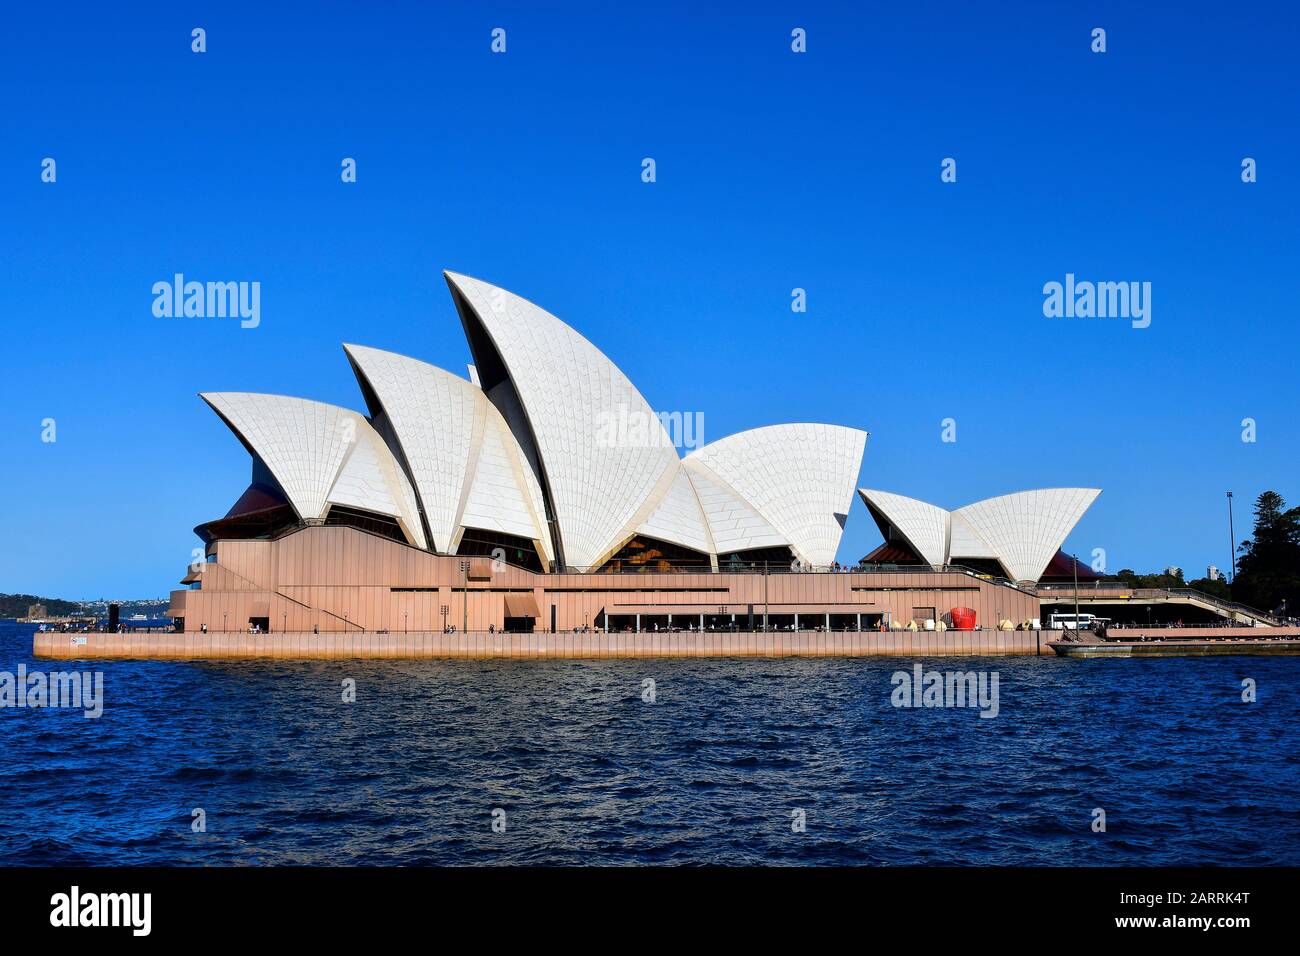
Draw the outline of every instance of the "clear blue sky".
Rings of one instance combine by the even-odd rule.
[[[699,4],[369,3],[274,8],[264,3],[13,6],[0,42],[4,132],[0,154],[0,290],[6,359],[0,389],[0,589],[74,598],[164,596],[185,570],[198,522],[221,516],[248,483],[248,455],[195,394],[202,390],[265,390],[364,408],[340,342],[389,347],[461,373],[470,356],[439,270],[449,268],[499,283],[560,315],[613,357],[657,409],[704,412],[706,439],[777,421],[829,421],[871,431],[860,483],[950,506],[1041,485],[1099,486],[1105,491],[1067,543],[1082,555],[1104,546],[1110,568],[1228,565],[1225,489],[1236,491],[1238,539],[1248,531],[1251,500],[1268,488],[1299,504],[1297,400],[1297,12],[1291,4],[737,4],[738,15],[699,12]],[[195,279],[261,282],[262,326],[242,331],[233,320],[155,319],[150,287],[180,271]],[[1070,272],[1083,279],[1151,281],[1153,322],[1044,318],[1042,285]],[[856,560],[880,538],[856,500],[839,557]],[[341,158],[357,158],[358,183],[340,183]],[[808,314],[790,312],[791,288],[808,290]],[[790,52],[791,28],[808,30],[808,53]],[[940,183],[942,158],[958,160],[958,183]],[[194,26],[207,28],[208,53],[189,51]],[[489,32],[506,28],[508,53],[492,55]],[[1107,53],[1090,53],[1090,30],[1107,29]],[[958,442],[940,442],[942,418],[958,420]],[[1258,183],[1241,183],[1240,162],[1258,160]],[[658,183],[640,182],[645,156],[658,161]],[[45,156],[57,160],[57,184],[39,181]],[[1258,420],[1258,442],[1240,441],[1245,416]],[[44,417],[57,419],[57,443],[40,442]]]

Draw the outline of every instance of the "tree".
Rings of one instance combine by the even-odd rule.
[[[45,606],[48,614],[55,616],[67,616],[82,613],[83,609],[79,603],[25,594],[0,594],[0,620],[25,616],[30,606],[38,604]]]
[[[1170,575],[1163,572],[1148,574],[1139,574],[1131,569],[1125,568],[1117,572],[1116,577],[1132,588],[1153,588],[1166,589],[1187,587],[1181,572],[1176,575]]]
[[[1285,501],[1276,492],[1266,491],[1258,497],[1255,508],[1254,538],[1243,541],[1238,549],[1237,575],[1232,589],[1237,601],[1266,611],[1277,611],[1294,616],[1300,604],[1300,508],[1287,509]]]
[[[1203,577],[1187,582],[1187,586],[1201,592],[1226,601],[1233,600],[1230,588],[1224,577],[1214,579]]]

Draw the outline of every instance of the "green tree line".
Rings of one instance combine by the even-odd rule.
[[[66,616],[81,613],[81,605],[76,602],[40,597],[28,594],[0,594],[0,619],[25,617],[31,605],[40,604],[45,606],[50,616]]]

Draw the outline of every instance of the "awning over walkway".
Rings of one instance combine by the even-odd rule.
[[[532,592],[508,592],[504,595],[505,611],[505,617],[530,617],[536,619],[540,617],[535,597]]]

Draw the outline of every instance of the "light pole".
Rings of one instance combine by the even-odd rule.
[[[1072,555],[1073,566],[1074,588],[1075,630],[1077,639],[1080,621],[1079,612],[1078,578],[1077,573],[1078,563],[1077,554]]]
[[[460,562],[460,568],[463,574],[462,605],[463,603],[463,624],[462,633],[467,633],[468,629],[467,625],[468,615],[467,599],[468,581],[468,571],[470,567],[470,563],[467,559]]]
[[[764,599],[763,630],[765,634],[768,630],[769,603],[768,601],[768,562],[764,561]]]
[[[1227,491],[1226,494],[1228,504],[1230,533],[1230,551],[1232,575],[1232,579],[1229,583],[1235,583],[1236,568],[1235,553],[1235,533],[1233,529],[1233,491]]]

